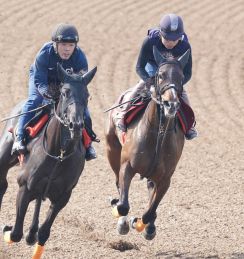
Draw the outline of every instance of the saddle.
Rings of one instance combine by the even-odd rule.
[[[144,112],[148,104],[151,100],[151,97],[147,95],[139,94],[137,99],[136,97],[132,104],[130,108],[126,111],[124,111],[123,103],[127,101],[126,98],[126,94],[129,92],[127,91],[121,95],[117,103],[120,104],[121,102],[121,106],[117,107],[112,114],[112,117],[114,121],[121,118],[121,112],[125,113],[124,114],[124,118],[126,126],[128,127],[132,122],[134,120],[140,115]],[[179,98],[181,104],[179,109],[177,113],[177,117],[183,130],[184,134],[192,127],[195,122],[195,118],[194,113],[191,107],[184,102],[182,98]]]

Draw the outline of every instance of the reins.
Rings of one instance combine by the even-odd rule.
[[[159,67],[155,75],[155,85],[156,99],[152,94],[151,96],[152,100],[158,104],[159,106],[159,125],[158,129],[157,142],[155,151],[156,155],[159,153],[159,143],[161,142],[161,146],[163,146],[164,140],[164,138],[168,130],[169,121],[168,119],[167,124],[165,128],[163,124],[163,120],[164,112],[163,114],[164,104],[162,98],[162,94],[164,94],[167,90],[171,89],[175,89],[177,91],[175,84],[171,83],[164,85],[161,92],[159,92]],[[167,61],[169,62],[165,62],[164,64],[171,63],[173,62]],[[163,142],[160,141],[163,136]]]
[[[53,105],[52,101],[51,103],[46,104],[37,108],[33,109],[29,111],[14,115],[14,116],[7,117],[2,119],[0,122],[4,122],[4,121],[12,119],[23,115],[26,114],[34,112],[41,110],[46,107]]]
[[[170,121],[171,120],[167,119],[166,124],[167,125],[163,124],[164,118],[164,111],[163,113],[164,108],[164,104],[162,99],[161,94],[165,93],[168,90],[173,88],[177,91],[175,84],[168,84],[164,86],[162,91],[160,94],[158,89],[159,87],[159,82],[158,69],[155,75],[155,85],[154,85],[156,93],[156,99],[151,93],[151,99],[158,105],[159,109],[159,122],[157,136],[155,151],[155,155],[153,156],[153,160],[150,165],[149,168],[148,172],[142,177],[146,177],[150,176],[156,165],[159,157],[160,152],[159,151],[162,147],[164,144],[166,134],[170,131],[175,129],[175,124],[172,129],[168,129]]]
[[[67,155],[66,154],[66,150],[61,148],[60,151],[60,155],[54,156],[56,155],[51,155],[47,150],[46,146],[45,145],[45,141],[47,134],[47,129],[50,122],[50,120],[49,120],[46,125],[44,130],[42,142],[42,145],[44,153],[49,157],[55,160],[57,160],[56,161],[55,165],[50,174],[48,178],[48,182],[46,186],[45,190],[43,194],[42,199],[45,200],[51,184],[53,179],[54,179],[56,170],[59,165],[60,164],[64,161],[69,158],[77,151],[78,147],[78,144],[72,151],[72,152]],[[54,114],[55,118],[59,121],[62,126],[67,127],[68,125],[65,121],[65,120],[60,117],[57,113],[55,107],[54,108]],[[61,131],[62,133],[62,129],[60,129]]]

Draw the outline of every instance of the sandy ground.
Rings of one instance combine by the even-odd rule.
[[[169,1],[122,0],[71,0],[67,1],[59,0],[0,0],[0,117],[5,117],[13,106],[27,96],[27,87],[28,69],[36,53],[44,42],[48,41],[53,28],[56,24],[65,21],[74,23],[80,31],[80,45],[88,56],[90,68],[97,65],[98,69],[97,75],[90,85],[91,100],[89,104],[93,119],[95,129],[101,139],[101,143],[95,145],[99,157],[94,161],[87,163],[69,203],[58,216],[53,226],[43,259],[120,258],[224,258],[239,259],[244,258],[244,213],[243,209],[244,197],[244,175],[244,116],[244,50],[244,0]],[[198,139],[186,143],[182,157],[173,176],[171,187],[158,208],[157,235],[153,241],[146,241],[142,235],[132,231],[126,236],[118,236],[116,228],[116,220],[112,217],[108,197],[117,195],[113,175],[105,156],[103,130],[105,117],[103,111],[113,103],[122,91],[136,83],[138,79],[135,70],[137,55],[148,28],[156,26],[162,15],[169,12],[176,12],[184,18],[186,30],[193,48],[193,77],[187,87],[191,102],[197,117],[197,125],[200,135]],[[13,224],[15,217],[15,198],[18,187],[16,181],[18,167],[11,169],[8,176],[9,187],[4,198],[0,219],[0,224]],[[130,193],[131,210],[130,216],[140,216],[147,205],[146,183],[136,176],[133,181]],[[0,258],[31,258],[33,247],[28,247],[24,241],[10,246],[0,241]],[[33,209],[31,204],[26,217],[25,230],[28,229]],[[45,202],[42,209],[41,222],[44,219],[49,203]],[[124,252],[119,251],[118,247],[127,248]]]

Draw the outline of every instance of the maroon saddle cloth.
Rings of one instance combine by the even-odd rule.
[[[195,118],[194,113],[191,107],[184,102],[182,98],[180,98],[180,102],[181,104],[179,109],[177,113],[177,118],[178,116],[179,121],[184,133],[186,133],[193,125],[195,121]],[[127,126],[142,112],[144,112],[150,100],[139,100],[135,102],[134,102],[127,112],[126,113],[124,119],[125,117],[125,123]]]

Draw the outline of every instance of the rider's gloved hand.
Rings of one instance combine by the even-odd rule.
[[[42,102],[43,105],[50,105],[55,103],[55,101],[54,101],[52,96],[50,94],[46,93],[45,93],[43,95],[44,98]]]
[[[143,98],[148,98],[152,95],[151,94],[150,90],[146,88],[147,89],[145,89],[140,92],[140,96]]]
[[[149,77],[151,78],[147,78],[145,82],[147,88],[150,89],[151,86],[154,85],[155,81],[155,77]]]

